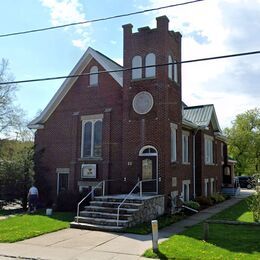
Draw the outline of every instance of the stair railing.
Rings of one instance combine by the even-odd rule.
[[[94,194],[94,191],[101,186],[102,183],[102,195],[105,196],[105,192],[106,182],[109,182],[121,180],[122,179],[107,179],[109,180],[104,180],[99,182],[96,186],[94,186],[90,192],[77,204],[77,223],[79,222],[78,220],[79,216],[80,206],[84,200],[85,201],[91,194]]]
[[[140,184],[141,181],[138,181],[133,188],[126,196],[123,200],[119,205],[117,209],[117,227],[119,224],[119,218],[120,212],[120,208],[124,203],[127,199],[133,192]]]
[[[140,183],[140,187],[139,185],[140,189],[140,196],[142,199],[143,193],[143,183],[146,182],[150,182],[158,180],[156,179],[149,179],[145,180],[141,180]],[[155,187],[156,191],[156,195],[157,194],[157,190]]]
[[[103,185],[103,189],[102,192],[104,193],[105,180],[104,180],[100,182],[95,186],[94,186],[88,194],[77,204],[77,224],[79,221],[79,212],[80,206],[84,200],[85,201],[91,194],[93,194],[96,189],[102,184]]]

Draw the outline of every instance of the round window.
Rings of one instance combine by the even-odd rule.
[[[154,103],[152,95],[149,92],[143,91],[137,94],[136,95],[133,100],[133,108],[136,113],[141,114],[145,114],[149,112],[152,108]]]

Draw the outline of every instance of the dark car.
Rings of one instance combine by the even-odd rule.
[[[253,178],[250,176],[237,176],[236,179],[239,183],[240,187],[243,188],[251,189],[255,186],[253,182]]]

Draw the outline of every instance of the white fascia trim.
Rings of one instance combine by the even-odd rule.
[[[110,71],[111,69],[105,60],[101,58],[99,54],[97,53],[92,49],[91,50],[90,49],[91,53],[91,54],[95,60],[96,59],[102,66],[106,71]],[[121,77],[119,77],[117,73],[120,73],[118,72],[110,72],[109,74],[116,80],[121,87],[123,86],[123,78]]]
[[[219,133],[214,133],[214,134],[216,138],[217,139],[222,141],[226,143],[227,141],[227,137]]]
[[[215,124],[217,129],[215,129],[221,132],[221,130],[218,120],[214,106],[213,105],[212,113],[210,121],[212,121],[212,125],[214,125],[215,122]],[[213,120],[214,118],[214,122]]]
[[[66,78],[59,89],[57,91],[53,97],[45,108],[40,115],[29,123],[28,127],[40,124],[41,123],[45,123],[46,121],[63,99],[75,82],[78,78],[79,77],[74,77],[76,78]],[[110,70],[110,69],[107,63],[98,55],[96,51],[89,47],[79,61],[75,66],[69,75],[70,76],[77,74],[81,74],[88,64],[92,59],[93,58],[97,60],[104,68],[106,70]],[[119,77],[116,73],[110,73],[113,78],[122,86],[123,84],[123,79]]]
[[[26,126],[30,129],[44,129],[44,125],[40,124],[31,124],[31,123]]]
[[[199,128],[197,127],[199,126],[191,122],[184,119],[183,118],[182,123],[183,125],[189,128],[195,129]]]

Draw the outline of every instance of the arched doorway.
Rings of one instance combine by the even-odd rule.
[[[151,146],[144,146],[139,152],[139,154],[141,162],[141,169],[139,178],[143,181],[142,183],[142,187],[144,192],[154,193],[158,194],[158,153],[155,147]]]

